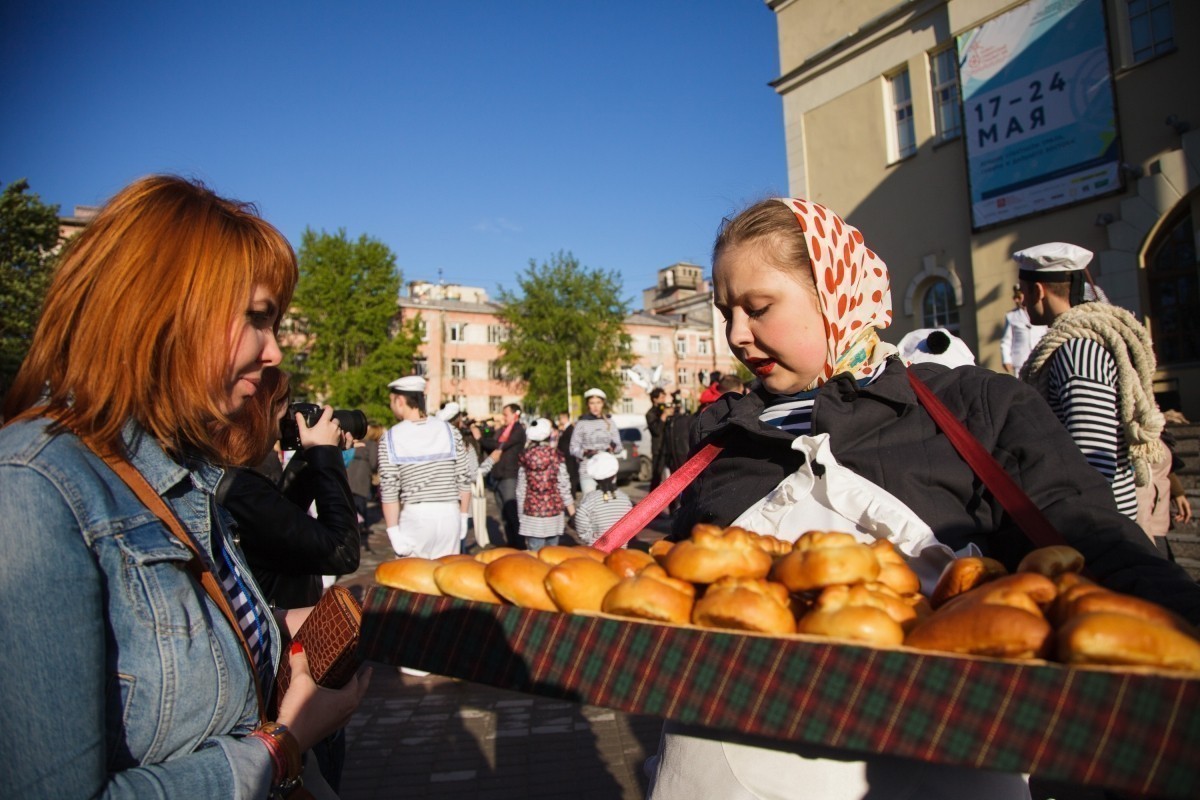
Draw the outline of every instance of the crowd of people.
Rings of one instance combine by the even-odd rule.
[[[356,571],[378,507],[390,555],[438,558],[486,545],[535,551],[559,543],[593,544],[634,506],[616,480],[624,445],[604,390],[589,387],[582,416],[529,417],[513,402],[490,424],[468,419],[455,402],[430,413],[425,377],[404,375],[386,385],[393,419],[351,434],[325,405],[310,416],[295,410],[276,335],[299,275],[291,245],[251,207],[181,178],[151,176],[120,191],[65,251],[26,361],[6,399],[0,442],[0,551],[6,565],[0,585],[0,707],[6,708],[0,746],[2,796],[276,796],[302,784],[317,797],[337,794],[347,723],[369,686],[369,667],[339,690],[315,685],[294,635],[334,576]],[[1154,356],[1145,328],[1133,315],[1087,291],[1089,251],[1061,242],[1026,248],[1013,255],[1017,282],[1001,345],[1005,373],[978,367],[962,341],[944,329],[917,332],[896,348],[879,335],[893,322],[887,267],[855,228],[829,209],[802,199],[770,199],[724,222],[713,250],[714,295],[730,347],[753,380],[714,372],[693,410],[679,394],[654,387],[645,419],[652,444],[649,489],[656,489],[706,443],[722,451],[669,505],[671,538],[686,538],[697,523],[745,524],[760,533],[796,538],[783,521],[810,514],[870,539],[869,512],[799,492],[774,519],[761,510],[805,463],[816,459],[894,497],[899,516],[954,552],[986,554],[1012,566],[1032,547],[1019,521],[994,497],[936,424],[920,391],[929,390],[995,458],[1106,586],[1156,601],[1193,622],[1200,621],[1200,588],[1172,560],[1163,534],[1192,511],[1171,473],[1180,467],[1152,391]],[[1029,797],[1025,777],[723,738],[703,729],[667,724],[652,765],[652,798],[774,796],[803,785],[820,797]],[[281,659],[290,659],[291,688],[278,704],[271,695]],[[485,485],[494,494],[495,538],[479,512]],[[48,595],[57,598],[52,626],[43,610]],[[112,314],[118,300],[138,313]]]

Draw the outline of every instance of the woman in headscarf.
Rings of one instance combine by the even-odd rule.
[[[1012,569],[1033,546],[960,456],[917,399],[906,372],[915,373],[1000,463],[1071,545],[1085,554],[1092,576],[1109,587],[1158,601],[1194,620],[1200,619],[1200,589],[1180,569],[1158,556],[1134,523],[1117,511],[1106,483],[1086,462],[1046,403],[1028,387],[987,369],[923,363],[907,367],[877,333],[892,322],[889,273],[858,230],[821,205],[797,198],[762,201],[724,224],[713,249],[715,303],[723,318],[731,350],[758,378],[747,395],[725,395],[699,414],[696,430],[699,445],[718,444],[725,449],[694,482],[675,522],[673,537],[685,538],[697,522],[729,526],[803,465],[806,456],[791,447],[798,436],[827,434],[831,453],[838,464],[890,494],[930,528],[937,541],[960,553],[972,545]],[[827,750],[759,740],[720,741],[710,732],[669,724],[664,732],[651,798],[661,800],[698,796],[846,798],[932,797],[1019,798],[1030,796],[1024,778],[876,756],[865,761]],[[803,529],[757,531],[795,540]]]

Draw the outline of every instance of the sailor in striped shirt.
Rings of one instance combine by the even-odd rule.
[[[1025,307],[1033,324],[1050,326],[1022,369],[1021,378],[1037,387],[1089,461],[1110,483],[1117,508],[1132,519],[1137,519],[1136,461],[1152,462],[1161,457],[1162,416],[1154,402],[1152,385],[1155,362],[1146,327],[1125,309],[1102,302],[1084,302],[1084,280],[1092,252],[1068,243],[1050,243],[1015,252]]]
[[[391,428],[380,442],[379,469],[381,506],[389,539],[397,555],[433,558],[459,552],[461,538],[465,535],[473,473],[460,432],[440,419],[427,417],[425,411],[425,380],[419,376],[409,376],[390,383],[391,407],[399,423]]]

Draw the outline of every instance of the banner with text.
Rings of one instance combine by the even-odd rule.
[[[1119,190],[1120,151],[1102,0],[1032,0],[959,36],[957,42],[973,225],[976,229]]]

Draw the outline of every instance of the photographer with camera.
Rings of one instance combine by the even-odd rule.
[[[239,540],[252,572],[272,607],[295,608],[315,605],[323,591],[321,576],[353,573],[359,566],[360,533],[342,451],[366,434],[366,420],[360,411],[344,412],[305,403],[289,404],[289,377],[276,369],[265,370],[259,393],[247,401],[254,406],[252,423],[246,427],[246,435],[258,437],[265,455],[278,439],[283,450],[295,450],[278,485],[252,469],[239,468],[227,470],[216,490],[216,501],[228,510],[237,523]],[[315,500],[317,517],[309,516],[308,509]]]

